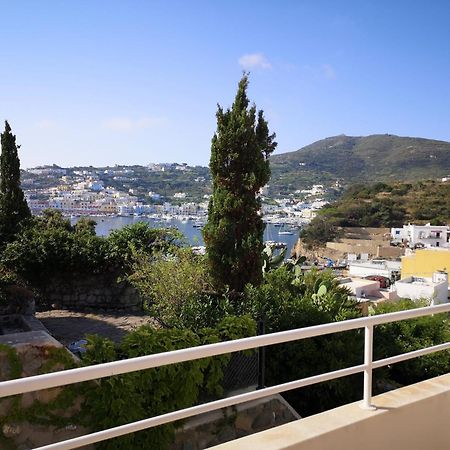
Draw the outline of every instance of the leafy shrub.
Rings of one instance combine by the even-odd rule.
[[[161,252],[167,252],[174,248],[179,246],[183,238],[180,231],[173,229],[158,229],[149,227],[148,223],[140,222],[136,223],[111,232],[108,238],[109,250],[109,256],[121,264],[131,264],[134,259],[135,254],[139,253],[150,254]]]
[[[177,231],[165,229],[151,229],[147,224],[140,222],[113,232],[108,238],[95,236],[95,221],[81,218],[73,228],[69,220],[64,218],[59,211],[47,210],[42,217],[35,217],[30,220],[27,226],[23,228],[14,241],[7,245],[1,257],[1,262],[6,269],[13,271],[33,286],[40,287],[46,284],[48,280],[57,275],[90,274],[111,271],[126,271],[131,263],[133,254],[137,252],[147,255],[157,251],[166,251],[176,245],[180,240],[180,235]]]
[[[374,359],[381,359],[450,341],[450,321],[447,314],[438,314],[380,325],[374,328]],[[402,385],[409,384],[447,373],[450,366],[450,351],[442,351],[389,366],[375,373],[380,384],[394,382]],[[428,306],[426,302],[404,299],[394,303],[384,303],[375,310],[375,314],[382,314]]]
[[[2,263],[8,268],[15,271],[22,277],[33,285],[40,286],[57,273],[68,272],[94,273],[104,268],[104,262],[108,260],[108,245],[105,239],[86,233],[76,233],[63,227],[47,227],[38,222],[35,226],[26,228],[18,235],[17,239],[7,245],[2,255]]]
[[[84,393],[85,399],[82,409],[87,425],[99,430],[192,406],[197,402],[201,391],[218,394],[222,392],[221,383],[224,367],[229,360],[230,355],[223,355],[213,358],[207,358],[101,379],[87,387]],[[146,326],[141,327],[127,335],[118,347],[107,339],[89,335],[86,353],[82,360],[88,364],[94,364],[164,352],[227,340],[245,337],[255,334],[255,322],[245,317],[228,317],[215,328],[202,329],[197,332],[185,329],[156,329]],[[104,450],[128,450],[133,448],[164,449],[173,441],[174,424],[170,424],[101,443],[98,448]]]
[[[339,237],[340,233],[338,227],[334,224],[332,220],[319,216],[317,216],[306,227],[301,230],[300,234],[300,238],[307,248],[312,248],[323,245],[328,241],[332,241]]]
[[[258,287],[247,286],[245,306],[253,316],[265,319],[267,332],[277,332],[348,319],[360,316],[360,312],[355,301],[349,299],[349,292],[338,284],[331,272],[312,271],[306,274],[297,276],[286,265],[268,273],[262,285]],[[267,347],[266,352],[266,380],[269,385],[282,383],[358,364],[363,360],[363,336],[360,330],[337,334]],[[301,415],[313,414],[358,399],[361,394],[361,377],[353,376],[289,392],[284,395]],[[320,288],[325,285],[327,289]]]
[[[204,307],[210,304],[212,308],[207,308],[208,312],[213,310],[213,304],[217,306],[221,303],[214,301],[215,296],[213,292],[210,297],[204,292],[212,292],[212,283],[204,257],[193,254],[190,249],[181,249],[170,255],[160,253],[149,259],[147,255],[138,255],[134,262],[129,280],[138,290],[141,296],[147,300],[149,309],[154,316],[164,323],[173,326],[185,326],[190,327],[209,324],[197,319],[199,315],[204,317]],[[221,307],[227,309],[225,304]]]

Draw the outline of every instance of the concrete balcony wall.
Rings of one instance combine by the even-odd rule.
[[[378,408],[374,411],[363,410],[358,403],[349,404],[329,411],[214,447],[217,450],[229,450],[233,449],[246,450],[341,450],[378,450],[382,449],[403,450],[450,450],[450,374],[439,377],[399,389],[374,397],[372,403]]]

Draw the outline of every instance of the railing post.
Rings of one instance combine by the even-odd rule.
[[[365,337],[364,360],[365,369],[364,372],[364,383],[363,402],[362,406],[364,409],[373,410],[377,408],[371,404],[372,394],[372,375],[373,353],[373,325],[371,324],[365,326]]]
[[[264,346],[258,347],[258,385],[257,389],[263,389],[265,386],[265,352],[266,350]],[[258,329],[257,331],[258,335],[265,335],[265,320],[261,318],[258,322]]]

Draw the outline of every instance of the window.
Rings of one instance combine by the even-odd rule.
[[[436,247],[439,247],[440,246],[440,242],[436,242]]]

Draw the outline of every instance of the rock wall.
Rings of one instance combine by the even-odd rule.
[[[68,388],[56,388],[37,391],[0,399],[0,449],[26,450],[39,447],[78,436],[86,434],[88,430],[72,420],[80,410],[81,399],[76,394],[69,396]],[[18,377],[26,377],[50,371],[61,370],[77,363],[76,359],[57,341],[43,331],[32,331],[0,336],[0,381]],[[83,448],[92,450],[93,446],[87,446]]]
[[[39,306],[49,308],[83,310],[89,309],[102,310],[137,310],[141,309],[142,301],[136,290],[126,281],[118,281],[119,274],[115,273],[102,273],[104,274],[81,275],[73,274],[69,276],[58,278],[54,278],[48,281],[45,287],[41,289],[41,298],[39,302]]]
[[[197,416],[186,421],[182,427],[176,433],[176,439],[170,450],[200,450],[255,433],[299,419],[300,417],[280,395],[275,395],[269,397]]]

